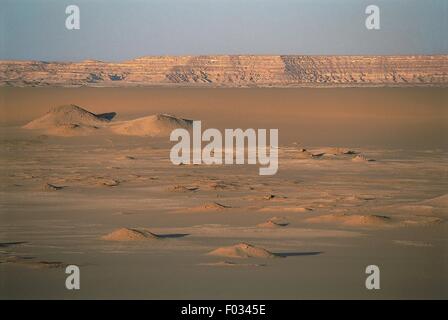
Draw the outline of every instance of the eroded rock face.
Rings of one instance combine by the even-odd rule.
[[[75,63],[24,61],[0,61],[0,86],[152,86],[156,85],[177,86],[246,87],[330,86],[342,86],[423,85],[448,86],[448,55],[400,56],[278,56],[221,55],[223,56],[158,56],[144,57],[119,63],[112,63],[90,60]]]

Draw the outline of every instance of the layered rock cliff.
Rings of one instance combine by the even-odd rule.
[[[300,56],[294,55],[278,56],[223,55],[221,56],[151,56],[118,63],[112,63],[92,60],[76,62],[0,61],[0,86],[155,86],[159,85],[170,86],[250,87],[290,87],[313,86],[384,86],[388,85],[405,86],[427,85],[431,86],[448,86],[448,55],[400,56]]]

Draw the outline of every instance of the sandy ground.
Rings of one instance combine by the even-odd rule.
[[[300,159],[301,152],[294,148],[282,147],[280,154],[280,172],[274,177],[259,177],[254,166],[173,166],[167,159],[168,149],[146,139],[122,140],[113,137],[97,141],[72,141],[50,138],[34,138],[2,142],[1,217],[1,298],[98,298],[236,298],[381,297],[393,298],[416,297],[446,297],[446,238],[447,196],[432,200],[446,193],[446,154],[440,151],[405,153],[395,150],[362,150],[378,161],[357,163],[347,155],[316,159]],[[232,257],[206,255],[212,250],[241,242],[250,243],[275,253],[285,255],[287,259],[254,258],[228,269],[224,262],[241,263]],[[140,241],[108,241],[100,238],[119,228],[141,228],[161,236]],[[64,264],[78,264],[82,271],[82,289],[77,293],[64,290]],[[382,289],[374,294],[364,289],[364,267],[369,264],[378,264],[382,271]],[[284,226],[262,224],[275,216],[290,223]]]
[[[279,172],[273,176],[258,176],[258,165],[232,165],[220,166],[190,165],[174,166],[168,159],[170,145],[165,139],[107,135],[76,137],[55,137],[37,134],[15,127],[2,127],[0,137],[1,171],[0,190],[0,298],[140,298],[149,299],[210,298],[283,299],[312,298],[448,298],[447,249],[448,187],[446,150],[436,148],[421,150],[372,147],[340,149],[308,146],[305,152],[297,144],[281,144],[279,152]],[[81,291],[65,290],[65,267],[74,263],[81,268]],[[365,289],[365,267],[372,264],[379,265],[381,272],[381,289],[373,292]],[[350,149],[357,154],[343,154]],[[353,161],[358,153],[364,157]]]

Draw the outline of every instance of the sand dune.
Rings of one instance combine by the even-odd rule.
[[[304,221],[314,223],[337,224],[356,227],[357,226],[364,227],[383,227],[388,225],[393,222],[390,217],[379,215],[369,215],[353,214],[351,215],[342,213],[344,214],[331,214],[314,217],[309,218]]]
[[[193,192],[199,190],[199,187],[193,186],[186,186],[180,185],[176,185],[169,188],[168,189],[169,191],[176,192],[184,193],[187,192]]]
[[[164,114],[158,114],[149,116],[127,121],[116,123],[109,126],[112,132],[123,135],[140,136],[162,137],[169,136],[172,130],[178,128],[183,128],[188,130],[192,128],[192,120],[179,118],[172,115]]]
[[[269,219],[265,222],[257,225],[258,227],[267,228],[272,228],[285,227],[289,225],[289,221],[288,223],[284,218],[274,217]]]
[[[366,156],[358,154],[359,155],[356,155],[353,159],[352,157],[352,161],[357,162],[373,162],[377,160],[367,158]]]
[[[114,187],[119,185],[120,183],[121,182],[115,179],[101,178],[97,178],[96,181],[97,184],[101,186]]]
[[[353,155],[359,153],[355,151],[347,148],[335,147],[329,147],[331,148],[326,148],[322,151],[326,154],[337,155]]]
[[[156,240],[161,238],[157,235],[145,230],[141,230],[126,228],[122,228],[114,231],[106,235],[101,237],[101,239],[105,240],[114,241],[133,241],[152,240]]]
[[[209,255],[221,256],[231,258],[272,258],[279,257],[278,255],[274,254],[263,248],[250,245],[246,243],[240,243],[235,245],[226,247],[221,247],[209,252]]]
[[[288,199],[286,198],[288,197],[279,195],[273,194],[268,194],[262,197],[263,200],[281,200]]]
[[[76,105],[70,104],[52,108],[43,116],[34,120],[23,126],[24,129],[30,129],[39,130],[49,135],[64,136],[90,135],[96,132],[100,129],[108,128],[111,133],[122,135],[160,137],[165,137],[169,135],[173,129],[182,128],[190,130],[192,127],[192,120],[184,119],[168,114],[157,114],[126,121],[111,123],[111,120],[115,117],[116,113],[112,112],[100,114],[95,114]],[[132,156],[126,159],[134,159]]]
[[[424,203],[432,205],[439,207],[448,207],[448,194],[444,194],[444,195],[430,199],[424,201]]]
[[[200,206],[195,207],[188,209],[191,211],[219,211],[232,208],[231,207],[231,206],[226,205],[216,202],[209,202],[211,203],[207,203]]]
[[[53,184],[47,183],[45,183],[42,187],[43,190],[46,191],[55,191],[60,190],[64,188],[63,186],[57,186]]]
[[[42,130],[48,134],[65,136],[84,135],[105,126],[115,115],[115,113],[110,113],[97,115],[86,110],[78,106],[72,104],[70,105],[64,105],[51,108],[45,115],[30,122],[22,127],[26,129],[31,129]]]

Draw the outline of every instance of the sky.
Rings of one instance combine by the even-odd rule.
[[[149,55],[253,54],[319,54],[326,55],[349,54],[448,54],[448,0],[125,0],[0,0],[0,60],[11,60],[76,61],[87,59],[118,61]],[[380,8],[380,30],[369,30],[365,27],[366,7],[373,4]],[[65,26],[66,15],[65,10],[68,5],[77,5],[80,10],[80,30],[68,30]]]

